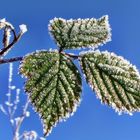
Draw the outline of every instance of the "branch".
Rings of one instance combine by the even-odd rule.
[[[29,104],[29,100],[28,97],[25,105],[23,109],[23,113],[20,117],[15,129],[14,133],[14,137],[13,140],[19,140],[19,130],[21,126],[21,125],[24,120],[26,116],[26,112],[28,108]]]
[[[22,35],[23,35],[22,32],[18,34],[20,35],[16,36],[16,34],[14,30],[12,30],[12,31],[14,35],[14,39],[12,43],[11,43],[6,47],[2,49],[1,48],[0,55],[1,56],[3,56],[6,52],[12,48],[14,44],[18,42]]]
[[[12,88],[12,83],[13,69],[13,65],[14,64],[10,63],[9,68],[9,74],[8,87],[8,91],[7,95],[8,99],[7,104],[8,111],[8,115],[10,122],[13,133],[14,135],[14,129],[13,118],[12,112],[12,108],[11,104],[12,106],[11,97],[12,93],[12,89],[11,86]]]
[[[0,29],[3,29],[4,28],[3,43],[4,48],[0,50],[0,57],[5,55],[13,46],[14,44],[18,42],[22,35],[26,32],[27,32],[27,28],[25,24],[23,24],[19,26],[20,30],[19,34],[17,36],[16,33],[12,24],[8,22],[4,19],[3,19],[1,20],[0,21]],[[13,39],[11,43],[9,43],[11,34],[9,33],[12,32],[13,34]]]
[[[8,63],[13,62],[19,61],[23,60],[23,57],[14,57],[16,58],[4,59],[0,59],[0,64]]]

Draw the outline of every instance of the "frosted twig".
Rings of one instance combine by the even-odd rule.
[[[12,105],[13,105],[11,101],[11,95],[12,87],[12,83],[13,69],[13,65],[11,62],[9,65],[9,73],[8,86],[8,94],[7,92],[8,102],[7,100],[6,104],[8,108],[8,115],[13,132],[14,131],[13,127],[14,127],[13,119],[12,110]]]
[[[2,106],[4,105],[0,105],[0,109],[6,116],[8,114],[4,107]]]
[[[25,26],[24,24],[19,26],[20,27],[20,31],[16,36],[16,33],[12,24],[11,24],[4,19],[3,19],[1,20],[0,21],[0,29],[3,29],[4,28],[3,42],[4,48],[3,47],[0,51],[0,56],[4,56],[14,45],[14,44],[18,42],[22,36],[27,30],[26,24]],[[10,43],[9,44],[10,41],[11,33],[12,31],[13,37],[13,41]]]
[[[15,118],[15,115],[16,111],[18,108],[19,107],[18,104],[20,101],[20,89],[19,89],[12,85],[13,69],[13,65],[11,62],[9,65],[9,71],[8,88],[8,93],[6,94],[8,99],[7,100],[5,103],[7,107],[5,110],[5,107],[2,105],[0,105],[0,111],[2,111],[7,117],[8,115],[8,117],[10,121],[10,125],[12,129],[13,135],[13,140],[18,140],[22,139],[31,140],[45,140],[45,138],[41,137],[38,136],[37,132],[32,130],[30,131],[25,131],[21,134],[20,135],[19,131],[24,120],[26,118],[30,116],[30,112],[28,110],[29,104],[29,100],[27,96],[27,99],[24,106],[23,105],[23,110],[21,115],[20,116]],[[13,101],[12,94],[13,96],[12,91],[12,90],[16,90],[16,96],[14,100]]]
[[[19,140],[19,136],[20,138],[19,134],[19,130],[21,126],[21,125],[24,120],[26,116],[26,114],[29,104],[29,100],[28,97],[25,105],[23,109],[23,113],[19,118],[18,116],[19,119],[17,121],[16,127],[14,131],[14,136],[13,140]]]
[[[20,61],[24,58],[22,57],[14,57],[16,58],[4,59],[0,59],[0,64],[8,63],[18,61]]]
[[[16,89],[16,99],[14,100],[14,104],[12,112],[12,115],[14,115],[17,108],[17,106],[20,100],[19,99],[20,89]]]

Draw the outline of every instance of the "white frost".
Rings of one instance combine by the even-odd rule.
[[[26,111],[25,116],[28,117],[30,116],[30,112],[28,111]]]
[[[24,24],[20,25],[19,26],[19,27],[22,33],[28,32],[27,31],[27,26]]]
[[[2,23],[6,22],[6,19],[4,18],[2,19],[0,19],[1,24]]]

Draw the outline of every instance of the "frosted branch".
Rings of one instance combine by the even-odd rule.
[[[3,29],[4,30],[3,39],[3,43],[4,49],[3,47],[0,51],[0,56],[4,56],[14,45],[15,44],[19,41],[22,36],[27,30],[27,29],[26,25],[22,24],[24,25],[20,25],[20,31],[17,35],[12,24],[8,22],[4,19],[1,19],[0,22],[0,29]],[[11,43],[10,42],[11,32],[13,35],[13,39]]]
[[[37,133],[38,132],[32,131],[34,130],[30,131],[26,131],[22,133],[24,134],[20,134],[19,131],[23,122],[25,118],[30,117],[30,112],[28,110],[29,105],[29,101],[28,97],[23,108],[22,114],[20,116],[16,117],[15,118],[15,114],[17,110],[20,106],[19,107],[20,97],[21,92],[20,89],[16,88],[17,87],[12,85],[13,78],[12,80],[13,76],[13,65],[11,62],[9,65],[9,70],[8,87],[8,93],[6,95],[7,97],[7,101],[5,101],[5,106],[1,104],[0,107],[0,111],[9,118],[9,120],[13,134],[13,140],[18,140],[28,138],[25,140],[43,140],[43,137],[39,137]],[[14,94],[12,93],[13,91],[17,93],[16,94],[15,99],[13,99]]]

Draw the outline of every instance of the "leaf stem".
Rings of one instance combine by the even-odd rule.
[[[70,54],[70,53],[61,52],[61,54],[63,54],[74,59],[78,59],[79,57],[79,55]]]

